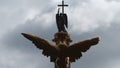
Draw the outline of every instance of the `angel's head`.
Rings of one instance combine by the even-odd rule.
[[[61,42],[68,45],[71,41],[72,43],[72,41],[68,33],[64,32],[59,32],[55,34],[54,37],[53,41],[57,43],[55,44],[59,44]]]

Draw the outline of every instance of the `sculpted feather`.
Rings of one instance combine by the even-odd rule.
[[[30,34],[22,33],[23,36],[29,40],[33,42],[33,45],[34,43],[36,47],[43,50],[43,54],[46,56],[49,56],[53,59],[50,59],[54,62],[56,59],[56,57],[69,57],[71,62],[75,62],[75,60],[80,59],[78,58],[82,57],[82,52],[85,52],[90,49],[91,46],[98,44],[99,40],[99,37],[94,38],[78,42],[73,44],[69,46],[69,44],[71,41],[71,40],[68,34],[64,32],[60,32],[55,34],[55,38],[54,40],[56,43],[56,45],[54,45],[50,43],[46,40],[44,39]]]
[[[82,41],[76,43],[71,45],[71,46],[68,47],[66,51],[68,56],[71,58],[70,61],[73,62],[77,59],[80,59],[78,58],[82,57],[82,52],[85,52],[90,49],[91,46],[98,44],[99,40],[99,37],[95,37],[97,38],[94,38]]]
[[[48,42],[47,40],[41,38],[30,34],[22,33],[23,36],[29,40],[33,42],[33,45],[34,43],[36,47],[43,50],[43,54],[46,56],[57,55],[58,53],[58,51],[56,47]]]

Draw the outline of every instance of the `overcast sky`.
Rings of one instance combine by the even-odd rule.
[[[50,62],[49,58],[46,57],[42,55],[42,51],[38,49],[28,40],[24,38],[21,34],[22,32],[36,35],[49,40],[51,41],[53,39],[53,35],[57,32],[57,29],[55,19],[55,15],[57,12],[57,4],[61,4],[61,0],[0,0],[0,28],[1,26],[0,33],[0,68],[50,68],[54,68],[54,64]],[[65,8],[65,12],[66,12],[68,16],[69,26],[68,31],[73,41],[73,43],[82,40],[99,36],[101,40],[98,45],[95,46],[90,48],[86,53],[83,53],[83,57],[75,62],[71,64],[71,68],[120,68],[120,17],[120,0],[65,0],[65,4],[69,4],[69,8]]]

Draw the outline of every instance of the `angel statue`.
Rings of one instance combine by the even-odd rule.
[[[43,50],[42,53],[44,55],[48,57],[50,57],[51,62],[54,62],[55,64],[55,68],[70,68],[70,64],[71,62],[75,62],[76,60],[81,58],[83,53],[90,49],[90,47],[95,45],[98,44],[99,40],[99,37],[94,38],[85,40],[84,41],[80,41],[71,45],[70,46],[70,42],[72,42],[72,41],[69,35],[67,34],[69,33],[63,32],[59,32],[55,34],[54,37],[53,42],[55,42],[55,44],[50,43],[49,41],[37,36],[29,34],[23,33],[22,34],[24,37],[31,41],[32,41],[32,42],[38,49]]]

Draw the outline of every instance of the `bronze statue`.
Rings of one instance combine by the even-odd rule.
[[[51,59],[50,58],[51,62],[55,62],[55,68],[70,68],[70,63],[72,62],[76,62],[74,61],[78,59],[82,56],[82,52],[86,52],[91,46],[98,44],[99,40],[99,39],[98,37],[90,39],[83,41],[81,41],[71,45],[68,44],[73,41],[71,40],[69,35],[67,34],[69,33],[63,32],[59,32],[54,35],[54,39],[53,40],[56,44],[54,45],[50,43],[46,40],[42,38],[32,35],[24,33],[21,34],[28,39],[33,42],[33,45],[34,43],[36,47],[43,50],[42,54],[48,57],[49,55]]]
[[[71,45],[70,44],[72,41],[64,26],[68,27],[67,16],[64,12],[64,6],[68,6],[69,5],[64,5],[64,1],[62,1],[62,5],[58,5],[58,6],[62,6],[62,13],[59,14],[59,10],[58,8],[58,13],[56,15],[56,19],[58,30],[58,31],[56,34],[55,32],[54,39],[51,41],[55,42],[55,45],[44,39],[40,37],[38,37],[34,35],[23,33],[22,34],[24,37],[31,41],[32,41],[33,44],[39,49],[43,50],[42,53],[44,55],[48,57],[50,57],[50,61],[55,63],[55,68],[70,68],[70,64],[71,62],[75,62],[78,58],[79,60],[81,56],[82,58],[82,53],[86,52],[91,46],[98,44],[99,40],[99,37],[94,38],[82,41],[80,41]]]

